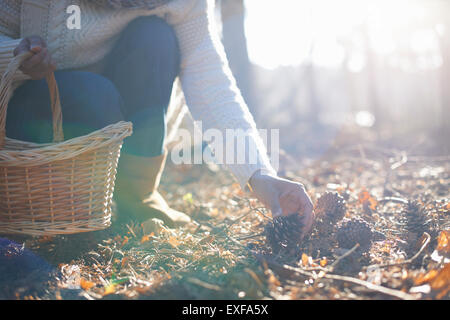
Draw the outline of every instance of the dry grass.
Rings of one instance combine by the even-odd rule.
[[[111,229],[91,233],[50,238],[14,238],[55,266],[57,273],[30,288],[30,281],[12,282],[0,288],[0,296],[8,298],[35,299],[328,299],[450,299],[449,248],[448,244],[450,164],[448,157],[416,157],[391,149],[384,149],[375,144],[353,138],[344,141],[361,141],[359,145],[336,144],[332,150],[314,163],[307,165],[299,162],[298,170],[284,171],[284,175],[305,184],[314,201],[327,190],[337,191],[347,198],[347,217],[361,216],[387,237],[383,240],[373,243],[370,251],[362,254],[347,251],[338,247],[327,237],[314,234],[305,240],[300,251],[294,256],[272,255],[263,235],[264,227],[271,215],[255,200],[248,200],[228,173],[205,167],[169,167],[163,182],[163,192],[175,209],[187,211],[197,222],[180,229],[156,228],[147,235],[139,224],[120,225],[114,222]],[[404,206],[402,202],[409,199],[420,199],[433,218],[433,231],[429,238],[411,235],[400,223]]]

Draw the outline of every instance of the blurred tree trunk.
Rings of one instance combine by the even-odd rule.
[[[316,70],[313,61],[313,56],[315,43],[313,38],[309,50],[309,57],[307,65],[305,67],[305,74],[308,88],[310,108],[310,121],[315,124],[320,124],[321,121],[320,116],[323,110],[320,102],[318,98],[316,79]]]
[[[253,105],[251,77],[251,64],[249,60],[244,26],[245,14],[244,0],[219,0],[220,10],[221,8],[222,32],[222,39],[231,70],[237,82],[237,84],[250,110],[256,119],[257,117],[257,111]]]
[[[439,128],[439,135],[442,139],[443,145],[446,153],[450,152],[450,143],[449,139],[450,135],[450,40],[449,38],[450,26],[448,23],[446,26],[447,29],[445,34],[440,37],[440,45],[441,53],[443,61],[441,68],[441,95],[442,93],[441,102],[442,100],[441,109],[441,123],[438,124]]]
[[[348,42],[342,40],[341,44],[344,46],[345,54],[342,66],[343,77],[345,82],[346,92],[348,97],[349,109],[352,115],[355,115],[357,111],[357,100],[355,94],[355,90],[353,86],[353,75],[349,68],[350,55],[352,48]]]
[[[368,23],[367,19],[363,26],[363,34],[366,58],[366,68],[368,83],[368,99],[370,109],[373,113],[375,117],[375,121],[374,128],[380,128],[380,123],[382,119],[382,113],[380,109],[380,105],[379,100],[376,73],[376,57],[371,45],[370,34]]]

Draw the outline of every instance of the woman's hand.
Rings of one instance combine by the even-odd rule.
[[[39,80],[44,78],[50,73],[56,70],[56,65],[52,59],[50,54],[47,49],[46,43],[41,37],[37,36],[30,36],[23,39],[15,49],[13,54],[16,56],[22,53],[31,51],[35,54],[23,62],[19,69],[24,73],[28,75],[34,80]]]
[[[313,205],[311,200],[302,184],[294,182],[279,177],[262,174],[258,171],[250,178],[249,182],[253,192],[257,199],[261,201],[268,209],[270,209],[274,218],[283,215],[298,214],[302,216],[304,226],[302,232],[304,237],[311,229],[314,217],[313,209]]]

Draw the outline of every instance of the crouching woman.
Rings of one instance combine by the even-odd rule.
[[[135,133],[125,141],[120,160],[115,195],[120,215],[130,215],[141,220],[158,217],[170,225],[181,225],[191,221],[188,215],[172,209],[157,191],[167,154],[164,145],[166,135],[167,111],[175,77],[180,78],[187,104],[194,119],[202,121],[203,129],[214,128],[222,131],[225,137],[225,129],[241,129],[248,132],[248,150],[258,150],[257,163],[232,164],[227,165],[243,188],[249,186],[252,193],[271,211],[273,216],[296,214],[303,216],[304,232],[310,230],[313,220],[312,203],[302,185],[280,178],[270,164],[264,145],[258,135],[254,121],[237,88],[228,66],[223,48],[215,32],[211,11],[211,0],[76,0],[69,3],[79,5],[82,19],[81,29],[67,29],[67,1],[44,1],[38,6],[35,0],[0,0],[0,73],[4,72],[8,63],[14,56],[30,50],[35,54],[22,64],[16,81],[23,80],[10,101],[7,118],[7,137],[40,143],[51,141],[49,97],[44,77],[54,71],[59,86],[64,120],[64,134],[66,138],[82,135],[121,120],[132,121]]]

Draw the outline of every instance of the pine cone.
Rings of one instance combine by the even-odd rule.
[[[338,243],[340,247],[350,249],[354,247],[358,242],[360,246],[360,249],[364,251],[368,249],[370,246],[374,236],[374,232],[368,222],[358,217],[357,218],[345,219],[338,225],[338,229],[336,235]]]
[[[405,207],[404,211],[405,227],[408,232],[414,233],[419,236],[425,232],[430,233],[430,229],[432,221],[432,217],[425,209],[417,200],[409,200]]]
[[[334,230],[336,223],[344,217],[347,209],[345,199],[336,192],[327,192],[318,199],[315,209],[315,212],[317,224],[317,228],[320,235],[330,235]]]
[[[266,238],[271,246],[274,253],[278,253],[281,249],[282,250],[286,249],[289,254],[293,254],[300,244],[301,240],[303,223],[301,217],[297,214],[292,214],[288,216],[282,216],[274,218],[265,228]]]
[[[327,220],[334,222],[338,221],[344,217],[346,212],[346,204],[345,199],[336,192],[327,192],[318,199],[317,204],[315,210],[316,215],[322,217]]]

